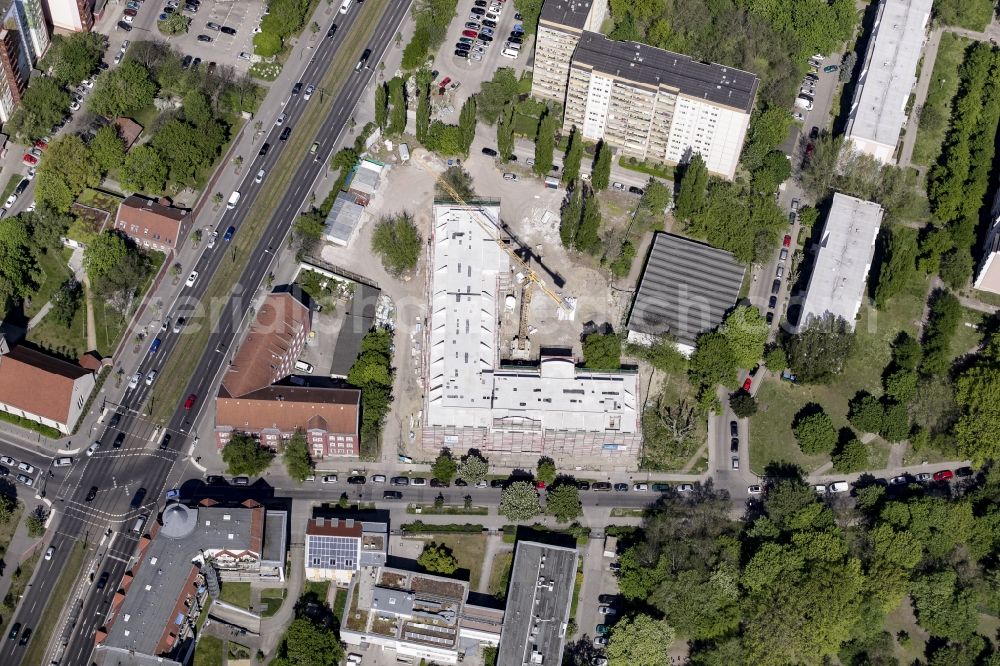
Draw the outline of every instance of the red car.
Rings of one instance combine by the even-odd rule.
[[[124,15],[129,16],[136,17],[137,15],[137,10],[132,9],[130,8],[126,8],[123,12]]]
[[[943,470],[933,474],[933,481],[946,481],[951,479],[954,477],[954,473],[950,470]]]
[[[191,410],[195,403],[197,396],[193,393],[189,395],[184,404],[184,410]]]
[[[466,37],[475,38],[479,35],[476,31],[469,29],[467,29],[462,31],[462,35]]]
[[[752,377],[747,377],[743,384],[743,390],[749,392],[751,388],[752,384]]]
[[[438,87],[443,88],[447,86],[451,81],[451,77],[445,77],[438,85]],[[472,37],[476,37],[476,33],[473,31],[466,31],[469,32],[473,32]]]
[[[535,487],[538,489],[544,489],[546,486],[545,482],[541,480],[536,480],[535,483]]]
[[[785,235],[783,239],[783,246],[786,247],[790,247],[791,241],[792,240],[790,235]]]
[[[23,164],[30,166],[34,166],[38,164],[38,158],[28,153],[25,153],[22,158]]]
[[[34,143],[34,147],[40,150],[44,150],[47,149],[48,145],[44,140],[39,139]]]

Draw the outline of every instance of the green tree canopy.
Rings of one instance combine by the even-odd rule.
[[[544,178],[553,169],[553,155],[555,144],[556,134],[559,130],[561,114],[552,109],[546,109],[543,114],[539,123],[535,140],[534,163],[533,170],[536,175]]]
[[[662,620],[658,620],[646,614],[639,614],[634,616],[622,618],[613,626],[607,647],[609,666],[662,666],[670,662],[669,648],[674,639],[674,630]]]
[[[94,158],[102,173],[104,173],[122,166],[125,158],[124,143],[119,135],[115,125],[109,124],[99,128],[90,144],[90,148]]]
[[[6,126],[5,130],[25,144],[29,144],[51,133],[53,127],[65,118],[69,113],[70,97],[54,78],[38,77],[31,82]]]
[[[563,160],[563,166],[561,174],[561,179],[563,183],[567,185],[575,180],[579,179],[583,152],[583,139],[579,130],[574,126],[569,138],[569,145]]]
[[[838,450],[833,454],[832,459],[834,469],[839,472],[847,474],[862,471],[869,468],[870,456],[868,447],[856,438],[852,438]]]
[[[785,345],[789,363],[799,382],[808,383],[822,383],[830,380],[835,374],[840,372],[853,347],[854,335],[843,318],[827,313],[821,318],[814,319],[799,329],[798,334],[786,337]]]
[[[223,448],[221,454],[223,460],[227,465],[228,473],[232,475],[249,476],[258,476],[269,466],[274,454],[271,450],[263,447],[251,436],[238,432],[233,434],[229,441]]]
[[[837,435],[830,418],[822,409],[811,408],[805,413],[796,417],[793,427],[795,436],[803,453],[811,455],[832,452],[837,444]]]
[[[446,450],[441,452],[436,459],[432,467],[432,473],[434,478],[444,483],[450,483],[456,476],[458,465],[449,451]]]
[[[518,82],[516,73],[512,68],[500,67],[494,71],[492,80],[482,82],[480,91],[477,95],[477,112],[479,119],[492,126],[498,122],[505,107],[518,97]]]
[[[52,67],[52,75],[61,86],[73,87],[89,77],[96,69],[105,49],[102,36],[93,32],[80,32],[67,35],[53,35],[42,66]]]
[[[593,369],[614,370],[620,368],[621,344],[620,338],[615,333],[591,333],[586,336],[583,343],[584,366]]]
[[[331,629],[314,623],[306,617],[297,617],[289,625],[279,650],[279,656],[270,662],[271,666],[337,666],[343,662],[345,655],[337,634]]]
[[[83,263],[90,279],[95,282],[112,273],[122,264],[129,253],[128,246],[122,236],[112,231],[106,231],[94,237],[84,250]]]
[[[122,186],[128,190],[138,192],[157,193],[163,190],[167,174],[167,167],[160,155],[157,151],[147,144],[134,147],[128,154],[119,170],[119,180]]]
[[[449,575],[455,572],[458,568],[457,560],[452,552],[452,550],[445,545],[431,541],[425,545],[423,550],[417,561],[426,571],[433,573],[439,573]]]
[[[705,198],[706,189],[708,182],[708,170],[704,160],[700,153],[695,153],[683,170],[683,174],[679,180],[679,187],[676,199],[675,216],[682,221],[687,221],[694,217],[702,208]]]
[[[72,204],[85,187],[96,187],[101,182],[101,171],[89,147],[77,135],[69,134],[56,139],[48,147],[46,158],[39,164],[35,199],[39,206],[46,206],[63,213],[68,212]]]
[[[129,58],[124,60],[120,65],[99,77],[89,98],[89,109],[110,119],[131,115],[152,104],[158,86],[150,78],[148,69],[141,64]]]
[[[504,516],[510,521],[521,522],[529,520],[541,513],[541,509],[537,491],[531,483],[524,481],[516,481],[506,486],[501,493],[498,509],[498,513]]]
[[[769,328],[760,312],[756,307],[739,305],[726,318],[719,329],[728,343],[739,368],[752,369],[757,365],[764,351],[764,346],[767,341],[769,333]]]
[[[758,407],[757,402],[753,396],[748,392],[742,389],[731,395],[729,402],[731,408],[736,416],[740,418],[748,418],[756,414]]]
[[[485,479],[488,473],[489,469],[487,461],[476,453],[470,452],[463,457],[457,471],[458,476],[464,480],[470,485],[474,486]]]
[[[538,459],[536,475],[537,479],[541,481],[547,485],[551,485],[555,481],[557,472],[556,465],[552,458],[545,456]]]
[[[602,140],[597,145],[595,157],[593,162],[590,182],[593,188],[597,191],[601,191],[607,188],[610,182],[610,177],[613,154],[613,148],[608,144]]]
[[[17,217],[5,221],[0,227],[0,298],[6,307],[10,307],[14,301],[28,295],[36,286],[38,275],[37,263],[28,231],[22,220]]]
[[[848,419],[853,426],[863,433],[877,433],[881,431],[884,415],[884,410],[881,403],[871,394],[861,392],[857,394],[849,403]]]
[[[726,337],[721,333],[715,331],[702,334],[698,339],[695,350],[689,360],[689,373],[697,385],[713,387],[719,384],[735,389],[737,361]]]
[[[422,239],[410,214],[405,212],[393,217],[382,217],[376,225],[373,232],[371,244],[372,250],[380,256],[384,267],[392,275],[396,277],[412,272],[415,268],[423,246]]]
[[[572,521],[582,515],[582,504],[579,497],[579,489],[572,483],[561,483],[547,490],[546,499],[546,512],[555,517],[557,521],[563,523]]]
[[[300,483],[313,473],[314,468],[305,434],[297,430],[289,439],[284,442],[282,456],[287,472],[292,479]]]

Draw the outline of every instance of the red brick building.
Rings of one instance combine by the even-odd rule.
[[[189,211],[172,207],[166,199],[155,200],[137,195],[131,195],[120,204],[114,225],[116,230],[129,236],[141,247],[161,251],[169,256],[178,246],[184,233]]]

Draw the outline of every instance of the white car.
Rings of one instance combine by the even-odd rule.
[[[337,475],[326,475],[322,477],[322,483],[327,484],[337,483]]]
[[[123,53],[125,52],[130,44],[130,40],[127,39],[122,42],[122,44],[119,50]]]
[[[797,111],[792,114],[793,115],[793,119],[799,121],[804,121],[805,119],[805,115],[800,112]]]
[[[266,172],[264,169],[260,169],[256,175],[255,179],[255,183],[261,183],[265,176]]]
[[[131,389],[136,389],[141,379],[141,373],[135,373],[131,378],[128,386],[130,390]]]
[[[758,485],[752,485],[748,487],[748,494],[752,496],[760,495],[764,492],[762,486]]]
[[[382,484],[386,483],[386,475],[373,475],[370,481],[374,484]]]
[[[10,209],[17,200],[17,194],[11,194],[6,201],[4,205],[4,209]]]
[[[70,107],[69,107],[71,111],[76,111],[80,109],[81,108],[79,102],[78,102],[74,100],[70,103]]]
[[[11,457],[7,456],[2,456],[0,459],[0,463],[7,466],[15,466],[17,463],[17,461]]]
[[[25,212],[32,212],[35,210],[36,206],[35,202],[33,201],[29,203],[29,205],[25,208]]]
[[[45,554],[44,559],[47,561],[51,560],[54,552],[54,548],[50,546],[47,550]]]
[[[213,231],[209,237],[207,245],[208,249],[214,248],[218,237],[218,232]]]
[[[277,118],[275,122],[275,126],[281,126],[283,125],[286,118],[286,114],[282,113]]]
[[[132,16],[123,14],[121,18],[121,20],[125,21],[127,23],[133,23],[134,19]]]
[[[24,462],[20,462],[17,466],[18,468],[27,474],[31,474],[34,473],[35,469],[31,464]]]
[[[315,90],[315,86],[314,85],[310,85],[308,86],[307,86],[304,92],[304,97],[305,101],[310,99],[312,94]]]
[[[86,454],[88,457],[92,456],[95,452],[99,450],[101,445],[100,442],[95,442],[86,449]]]
[[[155,380],[157,376],[157,371],[153,370],[150,370],[145,379],[145,384],[150,387]]]
[[[692,484],[682,484],[677,487],[677,491],[681,493],[692,492],[694,488]]]
[[[122,60],[124,55],[124,52],[118,52],[120,53],[116,54],[113,60],[113,63],[117,65],[118,63],[119,65]]]
[[[598,610],[599,614],[608,616],[616,615],[616,610],[609,606],[600,606]]]
[[[81,85],[91,90],[94,86],[94,81],[91,79],[85,79],[85,80],[81,82]]]
[[[826,494],[827,490],[826,486],[821,484],[817,484],[812,487],[817,494],[822,495]]]
[[[188,277],[186,281],[186,286],[191,287],[194,285],[199,275],[198,271],[192,271]]]

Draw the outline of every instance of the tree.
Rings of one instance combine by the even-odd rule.
[[[444,187],[445,183],[463,200],[467,202],[477,197],[474,187],[474,183],[471,175],[461,166],[455,165],[447,168],[441,176],[439,181],[435,185],[435,195],[440,198],[454,199],[452,192]]]
[[[544,456],[538,459],[536,476],[539,481],[543,482],[546,486],[550,485],[555,481],[557,472],[555,463],[550,457]]]
[[[650,177],[646,185],[635,215],[636,222],[644,227],[657,230],[662,228],[664,222],[663,217],[666,209],[673,201],[672,191],[660,181]]]
[[[787,337],[785,343],[789,364],[798,381],[804,383],[822,383],[828,381],[835,374],[840,372],[853,347],[854,335],[843,318],[827,313],[820,318],[811,319],[804,327],[800,326],[798,334]]]
[[[753,306],[741,306],[736,307],[726,318],[719,329],[729,345],[738,367],[747,369],[751,369],[756,366],[764,352],[764,347],[769,335],[769,328],[759,310]]]
[[[884,410],[881,403],[872,395],[864,392],[857,394],[849,403],[848,421],[862,433],[877,433],[881,431],[884,417]]]
[[[485,479],[489,470],[487,461],[476,453],[470,452],[463,457],[458,467],[457,472],[458,476],[467,482],[470,486],[474,486]]]
[[[0,524],[7,524],[14,514],[16,507],[16,502],[13,497],[6,495],[0,495]]]
[[[430,86],[432,74],[426,69],[421,69],[417,75],[416,93],[417,101],[415,124],[416,138],[419,143],[426,145],[431,121]]]
[[[42,505],[38,505],[29,515],[26,519],[26,527],[30,538],[39,539],[45,534],[45,527],[48,517],[48,512]]]
[[[94,237],[84,250],[83,264],[91,281],[95,282],[117,270],[129,253],[128,247],[123,237],[114,231],[106,231]]]
[[[137,192],[157,193],[163,190],[167,174],[167,167],[159,153],[146,143],[135,147],[127,154],[119,171],[119,181],[125,189]]]
[[[753,396],[748,392],[742,389],[731,395],[729,401],[730,407],[736,416],[740,418],[748,418],[756,414],[758,407],[757,402]]]
[[[559,232],[561,241],[564,247],[568,248],[573,247],[574,243],[580,224],[583,206],[582,188],[578,187],[574,187],[564,203],[561,213]]]
[[[555,517],[558,522],[563,523],[569,522],[582,515],[582,504],[579,497],[579,489],[572,483],[562,483],[549,489],[546,496],[546,512]]]
[[[53,295],[51,299],[52,308],[51,312],[56,321],[68,328],[82,301],[83,293],[80,283],[71,278],[60,287]]]
[[[414,270],[422,249],[422,239],[409,213],[404,212],[394,217],[384,217],[379,220],[373,232],[371,244],[372,250],[381,256],[383,266],[393,277],[399,277]]]
[[[39,77],[32,81],[25,92],[21,102],[15,110],[6,126],[6,130],[21,142],[29,144],[51,133],[53,127],[65,118],[69,114],[70,96],[53,78]]]
[[[750,174],[753,186],[759,193],[770,193],[776,191],[781,184],[791,176],[791,164],[788,156],[779,151],[775,150],[768,153],[760,166]]]
[[[289,439],[285,441],[282,457],[289,475],[292,479],[300,483],[313,473],[314,467],[309,451],[307,440],[303,432],[297,430]]]
[[[426,571],[433,573],[439,573],[449,575],[455,572],[458,568],[457,560],[451,550],[445,545],[431,541],[425,545],[422,552],[417,561]]]
[[[477,114],[479,119],[488,124],[492,125],[498,123],[505,111],[518,96],[518,82],[516,74],[512,68],[500,67],[494,71],[493,80],[482,82],[480,91],[477,95]]]
[[[37,279],[37,266],[34,254],[31,250],[30,236],[23,222],[17,217],[4,221],[0,228],[0,297],[4,301],[0,304],[10,308],[12,302],[28,295],[34,289]]]
[[[553,169],[553,155],[555,144],[555,136],[559,128],[559,115],[553,109],[546,109],[541,118],[535,139],[534,164],[533,169],[536,175],[544,177]]]
[[[160,32],[169,36],[174,36],[187,33],[191,20],[190,18],[178,12],[175,12],[168,15],[166,19],[157,21],[157,27]]]
[[[614,334],[592,333],[587,335],[583,342],[584,366],[591,369],[613,370],[620,369],[621,342],[619,337]]]
[[[363,456],[373,456],[377,454],[377,446],[384,420],[390,408],[392,397],[391,392],[393,377],[391,361],[392,332],[384,327],[377,327],[368,333],[362,340],[361,352],[348,373],[347,379],[348,383],[362,390],[362,409],[361,440]]]
[[[695,350],[692,354],[689,363],[689,373],[697,386],[713,387],[719,384],[729,387],[735,388],[736,381],[736,359],[728,342],[724,335],[715,331],[702,334],[698,339]]]
[[[819,211],[817,208],[810,206],[804,206],[799,209],[798,219],[800,227],[804,228],[808,230],[812,228],[819,219]]]
[[[609,268],[613,276],[617,278],[622,278],[627,276],[631,269],[636,253],[635,246],[628,240],[622,242],[618,256],[609,264]]]
[[[910,433],[911,429],[908,410],[906,405],[898,402],[889,402],[885,407],[883,420],[881,429],[879,431],[883,438],[890,442],[898,442],[907,439]]]
[[[951,364],[951,341],[961,322],[963,315],[961,303],[955,295],[945,289],[934,291],[931,296],[922,349],[923,354],[920,370],[921,374],[928,376],[940,376],[946,374]]]
[[[613,150],[611,146],[602,140],[598,143],[591,173],[591,185],[597,191],[601,191],[607,188],[610,182],[610,177],[612,161],[612,154]]]
[[[456,476],[458,465],[449,451],[444,450],[437,457],[432,467],[433,478],[449,485]]]
[[[258,476],[269,466],[274,456],[271,450],[263,447],[252,437],[244,433],[236,432],[231,437],[227,444],[223,448],[221,454],[223,461],[227,464],[228,474],[242,476]]]
[[[704,204],[706,189],[708,182],[708,173],[707,166],[700,153],[695,153],[684,168],[683,173],[680,177],[679,187],[676,198],[675,215],[680,221],[688,221],[699,212]]]
[[[788,365],[787,358],[783,348],[778,345],[773,345],[766,349],[763,358],[763,362],[767,369],[776,374],[780,373],[787,369]]]
[[[577,249],[595,255],[601,248],[601,240],[599,234],[602,223],[602,218],[600,204],[595,192],[589,192],[584,200],[582,216],[574,242]]]
[[[122,166],[125,156],[124,143],[118,133],[115,125],[109,124],[99,128],[90,144],[90,148],[94,158],[102,173],[104,173]]]
[[[171,180],[192,185],[196,184],[199,174],[211,168],[227,138],[227,128],[217,121],[211,121],[204,125],[198,126],[178,118],[172,118],[165,123],[153,137],[149,145],[157,151],[168,167]]]
[[[149,70],[134,60],[126,59],[117,67],[99,76],[89,99],[89,108],[96,113],[111,118],[131,115],[144,108],[151,105],[156,93],[157,85],[149,78]]]
[[[392,135],[402,134],[406,128],[406,102],[404,85],[402,79],[396,77],[388,81],[387,85],[390,110],[389,115],[388,125],[385,129],[387,134]]]
[[[89,78],[96,69],[105,48],[100,34],[89,32],[82,32],[69,35],[54,35],[42,64],[44,68],[51,67],[53,76],[59,85],[69,87],[77,85],[85,79]]]
[[[862,442],[855,438],[852,438],[837,451],[832,456],[833,467],[836,471],[846,474],[857,472],[867,469],[869,465],[869,452],[867,447]]]
[[[946,570],[926,574],[918,577],[911,584],[914,608],[919,624],[932,635],[950,639],[961,642],[970,638],[975,631],[977,624],[977,612],[972,591],[962,586],[955,571]]]
[[[271,32],[263,31],[254,35],[253,40],[254,50],[256,54],[266,58],[272,57],[277,55],[283,50],[283,41],[281,37]]]
[[[531,483],[524,481],[516,481],[508,485],[502,490],[497,512],[512,521],[527,521],[538,515],[541,511],[538,495],[536,490]]]
[[[476,123],[476,108],[477,104],[476,99],[476,95],[471,95],[464,102],[460,112],[459,121],[459,127],[462,133],[463,139],[463,154],[467,154],[475,137]]]
[[[36,211],[28,212],[22,212],[19,216],[26,226],[36,249],[45,252],[52,250],[58,250],[62,248],[62,239],[74,219],[73,217],[59,213],[47,207],[36,207]]]
[[[464,156],[468,153],[465,149],[465,138],[460,128],[456,125],[450,125],[437,121],[433,121],[428,129],[425,147],[441,155],[447,155]]]
[[[974,268],[973,258],[968,250],[964,248],[955,248],[941,256],[939,271],[940,276],[944,283],[953,289],[958,290],[964,289],[971,278]]]
[[[298,617],[292,621],[285,633],[279,652],[279,656],[270,662],[271,666],[337,666],[344,661],[344,652],[337,635],[333,630],[316,624],[306,617]]]
[[[514,153],[513,121],[514,109],[512,104],[508,104],[501,112],[497,125],[496,133],[497,139],[497,148],[501,161],[506,163]]]
[[[670,662],[669,648],[675,637],[674,630],[662,620],[658,620],[646,614],[638,614],[630,618],[622,618],[613,626],[607,646],[608,666],[661,666]]]
[[[813,405],[807,407],[797,415],[793,424],[793,430],[797,441],[802,451],[808,455],[827,454],[833,451],[837,443],[837,435],[830,417],[819,406]]]
[[[36,198],[38,205],[52,208],[60,212],[68,212],[72,204],[85,187],[96,187],[101,181],[99,168],[88,146],[76,135],[70,134],[58,138],[49,145],[46,157],[38,167]]]
[[[574,126],[569,138],[569,145],[563,160],[563,166],[561,176],[562,183],[567,185],[579,178],[583,151],[583,139],[578,129]]]
[[[893,227],[883,231],[883,244],[885,256],[882,261],[878,273],[878,285],[875,292],[875,301],[878,308],[883,309],[892,297],[901,292],[905,285],[912,280],[916,272],[916,261],[918,253],[917,232],[906,227]]]
[[[387,88],[385,83],[376,85],[374,101],[375,123],[379,128],[384,130],[386,126],[388,117],[388,95]]]

